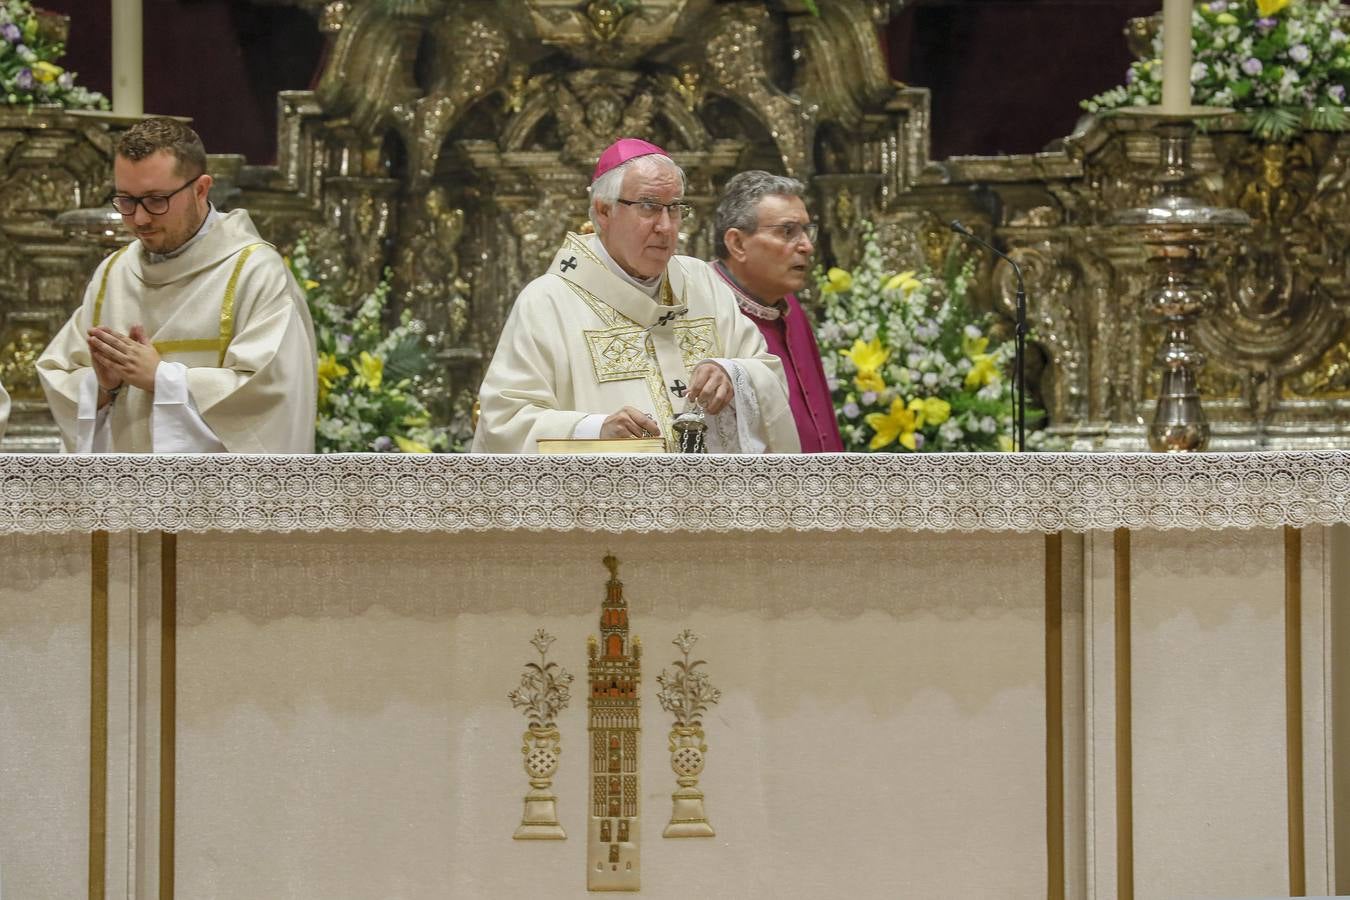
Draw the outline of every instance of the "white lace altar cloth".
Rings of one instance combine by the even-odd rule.
[[[548,456],[395,455],[271,456],[222,455],[94,456],[0,454],[0,533],[53,533],[94,531],[470,531],[497,530],[632,532],[667,531],[1082,531],[1094,529],[1212,529],[1323,525],[1350,522],[1350,452],[1320,451],[1181,455],[1125,454],[973,454],[737,456]]]

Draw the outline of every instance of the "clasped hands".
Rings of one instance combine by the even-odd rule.
[[[734,390],[730,378],[720,365],[712,362],[704,362],[695,368],[686,396],[687,399],[700,402],[708,414],[714,415],[726,408],[733,398]],[[600,433],[601,439],[645,437],[660,437],[659,425],[655,418],[629,405],[604,419]]]
[[[126,383],[150,393],[154,392],[156,371],[161,358],[141,325],[134,325],[127,336],[102,326],[89,329],[87,339],[93,368],[101,391],[105,393],[114,391]]]

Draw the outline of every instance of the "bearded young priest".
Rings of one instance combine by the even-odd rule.
[[[595,235],[568,234],[547,272],[523,288],[511,311],[479,392],[480,415],[473,444],[475,452],[532,453],[541,439],[662,437],[668,451],[678,450],[670,423],[692,401],[702,405],[707,415],[707,444],[710,452],[798,452],[800,448],[780,360],[768,352],[760,332],[741,315],[727,286],[699,259],[674,255],[686,213],[684,172],[659,146],[625,137],[602,152],[592,177],[590,213]]]
[[[202,141],[190,127],[169,118],[149,118],[122,133],[115,148],[113,204],[134,240],[102,261],[86,289],[84,300],[37,361],[38,373],[67,450],[77,452],[194,452],[313,453],[317,391],[315,340],[305,298],[279,253],[260,237],[244,209],[222,214],[208,200],[212,182]]]

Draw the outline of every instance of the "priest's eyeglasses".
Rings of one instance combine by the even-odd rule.
[[[814,223],[787,222],[783,223],[758,226],[757,230],[773,230],[778,232],[786,244],[796,244],[804,235],[809,242],[815,243],[818,232],[818,225]]]
[[[178,188],[168,194],[154,194],[141,197],[122,194],[114,195],[111,202],[115,210],[120,214],[126,216],[131,216],[135,214],[137,205],[143,206],[149,215],[161,215],[167,212],[172,198],[202,177],[202,172],[191,179]]]
[[[658,218],[663,210],[667,211],[673,220],[678,220],[693,212],[693,205],[683,201],[674,201],[670,203],[663,203],[653,200],[630,200],[619,198],[617,202],[635,209],[640,218],[645,220]]]

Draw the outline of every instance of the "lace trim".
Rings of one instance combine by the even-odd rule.
[[[1096,529],[1211,529],[1325,525],[1350,522],[1350,454],[1338,450],[1276,453],[1176,455],[1047,454],[690,456],[335,455],[331,456],[169,455],[0,455],[0,533],[48,533],[127,530],[280,532],[359,529],[381,531],[583,530],[604,532],[707,531],[1082,531]]]

